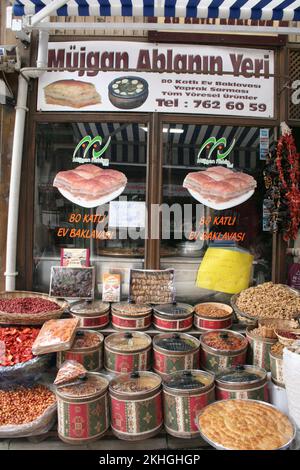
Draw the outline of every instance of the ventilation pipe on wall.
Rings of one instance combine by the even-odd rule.
[[[18,85],[18,93],[15,118],[11,168],[8,214],[7,235],[6,264],[6,270],[5,275],[6,279],[5,288],[8,291],[15,290],[16,278],[18,274],[16,266],[17,250],[18,217],[22,161],[26,113],[28,110],[27,106],[28,88],[29,82],[31,78],[38,78],[43,72],[43,70],[47,65],[49,32],[45,31],[39,31],[39,40],[37,62],[36,68],[24,68],[20,70]]]

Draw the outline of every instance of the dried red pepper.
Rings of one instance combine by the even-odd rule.
[[[0,366],[11,366],[28,361],[34,357],[32,353],[32,345],[38,335],[40,328],[24,327],[2,327],[0,330]]]
[[[23,298],[8,298],[0,300],[0,311],[8,313],[37,313],[54,311],[60,309],[60,306],[56,303],[52,301],[45,299],[37,297],[25,297]]]

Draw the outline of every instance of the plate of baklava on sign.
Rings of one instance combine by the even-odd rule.
[[[223,210],[231,208],[241,204],[249,199],[254,193],[257,184],[255,180],[252,176],[240,171],[232,170],[222,166],[209,166],[206,170],[202,170],[188,173],[183,182],[183,187],[187,189],[194,199],[208,207],[217,210]]]
[[[53,186],[57,188],[64,197],[75,204],[87,208],[91,208],[99,206],[109,202],[118,197],[125,189],[127,182],[126,176],[120,171],[112,169],[104,169],[92,164],[87,163],[78,166],[74,169],[65,171],[58,172],[53,182]]]

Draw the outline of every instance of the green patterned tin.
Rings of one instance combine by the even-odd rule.
[[[129,375],[121,375],[117,378],[111,381],[109,389],[110,393],[111,413],[111,425],[113,432],[118,438],[126,440],[141,440],[152,437],[159,432],[163,424],[162,405],[161,377],[151,372],[134,372]]]
[[[283,377],[283,357],[278,355],[276,355],[271,352],[270,353],[270,362],[271,376],[274,383],[279,386],[284,387],[285,387],[285,385]]]
[[[216,386],[216,400],[233,399],[253,399],[268,402],[268,397],[267,374],[265,370],[259,367],[250,365],[239,365],[223,370],[216,374],[215,380]]]
[[[246,338],[239,333],[228,330],[213,330],[203,333],[201,336],[200,361],[202,369],[216,373],[217,372],[237,365],[246,363],[246,357],[248,342]]]
[[[196,423],[196,418],[200,410],[215,400],[215,396],[214,375],[200,370],[187,370],[173,373],[166,377],[163,383],[164,423],[166,431],[173,436],[183,438],[190,438],[200,436]]]
[[[129,373],[136,371],[148,370],[151,366],[151,346],[152,342],[151,337],[144,333],[135,331],[122,333],[114,333],[106,337],[104,343],[104,364],[107,371],[115,373]]]
[[[65,386],[56,389],[58,408],[58,436],[65,442],[78,445],[79,444],[90,442],[98,439],[105,433],[108,428],[110,423],[109,412],[108,387],[109,383],[106,377],[100,374],[88,372],[86,379],[79,384],[71,386]]]
[[[258,366],[263,368],[270,373],[271,368],[270,361],[270,353],[272,346],[279,340],[276,338],[266,338],[262,337],[252,334],[252,330],[256,327],[248,327],[246,331],[246,335],[248,339],[249,344],[248,353],[248,361],[250,364]]]
[[[184,333],[169,333],[165,334],[159,334],[154,337],[153,342],[153,370],[164,378],[171,373],[182,370],[199,369],[199,352],[200,344],[199,340],[192,336]]]
[[[78,362],[84,366],[87,371],[100,371],[103,367],[103,350],[104,338],[102,334],[96,331],[90,330],[85,330],[80,329],[76,331],[76,336],[74,341],[73,346],[70,350],[58,352],[57,355],[57,368],[60,368],[63,362],[67,360],[74,360]],[[93,345],[86,347],[84,343],[89,344],[88,341],[90,341]]]

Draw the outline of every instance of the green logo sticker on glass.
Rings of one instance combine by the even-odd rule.
[[[197,158],[197,163],[202,163],[206,164],[213,163],[212,156],[214,151],[216,150],[216,157],[215,162],[221,162],[221,161],[229,166],[233,166],[226,158],[230,153],[233,149],[236,142],[234,138],[231,144],[226,150],[227,145],[227,141],[226,137],[222,137],[217,140],[216,137],[211,136],[202,145],[198,153]],[[201,158],[201,155],[205,149],[209,151],[207,158]]]
[[[78,144],[75,149],[73,153],[73,162],[86,163],[84,162],[102,163],[104,167],[109,165],[109,159],[102,158],[102,155],[105,153],[109,146],[111,141],[110,135],[104,146],[102,148],[103,140],[101,136],[97,136],[93,138],[90,136],[85,136]],[[79,151],[84,149],[83,156],[81,157],[76,155]],[[88,153],[91,151],[92,156],[88,158]]]

